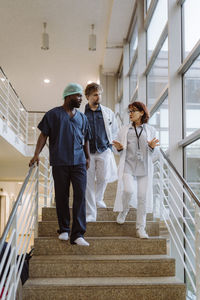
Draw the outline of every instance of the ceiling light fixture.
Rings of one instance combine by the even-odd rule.
[[[47,24],[45,21],[43,24],[44,30],[44,32],[42,34],[42,44],[41,49],[44,50],[48,50],[49,48],[49,36],[47,32],[46,34],[46,30]]]
[[[50,83],[50,80],[48,79],[44,79],[44,83]]]
[[[6,79],[5,78],[1,78],[1,80],[3,83]]]
[[[91,27],[92,32],[89,36],[89,51],[96,51],[96,35],[93,33],[94,29],[94,24],[92,24]]]

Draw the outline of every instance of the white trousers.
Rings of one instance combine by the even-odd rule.
[[[89,217],[91,221],[96,221],[97,213],[97,207],[96,205],[102,201],[103,201],[104,194],[108,181],[110,169],[109,171],[108,169],[111,152],[112,151],[108,148],[107,150],[101,153],[98,153],[90,154],[90,166],[88,170],[87,171],[87,177],[86,198],[86,218]]]
[[[145,229],[146,225],[146,199],[148,180],[148,176],[132,176],[131,174],[125,173],[124,172],[123,179],[124,190],[123,197],[123,209],[128,209],[132,197],[137,195],[137,209],[136,228],[139,229]],[[136,189],[136,185],[137,187],[137,192]]]

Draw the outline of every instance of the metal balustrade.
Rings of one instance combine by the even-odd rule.
[[[48,206],[52,206],[53,202],[53,181],[51,171],[47,157],[45,153],[49,149],[45,149],[44,154],[38,166],[32,166],[29,171],[22,186],[7,223],[0,241],[0,252],[1,254],[6,241],[5,251],[0,263],[0,275],[1,279],[0,286],[0,291],[1,299],[11,300],[15,299],[15,297],[21,273],[27,250],[33,247],[33,238],[37,237],[38,219],[41,213],[41,207]]]
[[[160,149],[159,155],[158,159],[154,162],[154,206],[157,216],[164,221],[169,233],[170,241],[175,247],[181,262],[184,269],[185,279],[187,286],[187,299],[200,299],[200,201],[188,184],[175,168],[164,152]],[[175,255],[172,251],[171,256]]]
[[[14,89],[1,68],[0,69],[0,118],[4,121],[7,126],[11,128],[15,134],[17,138],[21,139],[26,145],[35,145],[38,137],[39,133],[37,126],[39,122],[42,118],[45,112],[28,112],[23,105]]]
[[[5,245],[5,242],[7,242],[3,256],[1,260],[0,268],[1,280],[0,285],[0,289],[1,299],[15,299],[16,292],[20,277],[21,272],[25,258],[28,247],[30,248],[30,242],[33,235],[37,237],[38,211],[38,188],[39,172],[39,168],[32,166],[29,171],[23,184],[20,191],[7,223],[6,227],[3,233],[0,243],[0,253],[2,253],[2,250]]]

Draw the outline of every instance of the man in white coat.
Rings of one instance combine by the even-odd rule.
[[[96,221],[97,215],[97,207],[105,208],[107,206],[103,200],[105,190],[108,182],[112,182],[117,180],[117,169],[114,156],[112,150],[112,141],[117,137],[118,131],[118,127],[114,112],[110,109],[100,104],[101,100],[102,88],[99,84],[95,83],[91,83],[86,86],[85,93],[88,103],[85,107],[85,114],[87,117],[91,128],[92,138],[90,141],[90,150],[91,156],[90,167],[87,172],[86,202],[86,222],[92,222]]]

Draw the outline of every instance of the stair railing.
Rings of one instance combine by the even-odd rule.
[[[158,158],[154,163],[154,209],[156,216],[163,220],[164,220],[170,236],[171,243],[174,244],[180,260],[184,269],[184,280],[187,285],[187,295],[188,299],[200,299],[200,201],[186,181],[180,174],[161,148],[158,157]]]
[[[38,215],[38,196],[39,168],[32,166],[29,170],[12,210],[0,241],[0,251],[1,255],[0,270],[1,281],[0,282],[0,289],[1,299],[11,300],[15,299],[16,292],[25,258],[26,253],[28,248],[30,248],[33,237],[37,237]]]

